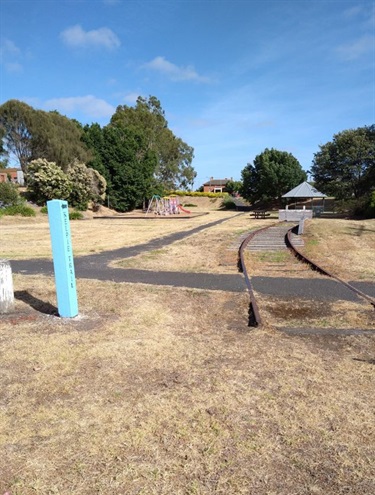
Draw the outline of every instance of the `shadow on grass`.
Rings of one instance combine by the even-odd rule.
[[[32,295],[27,291],[15,291],[14,296],[16,299],[21,301],[27,304],[38,312],[50,315],[58,316],[58,309],[53,305],[37,298]]]
[[[370,364],[375,365],[375,359],[367,359],[353,358],[354,361],[357,361],[366,363]]]

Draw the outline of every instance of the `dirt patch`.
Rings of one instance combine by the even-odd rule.
[[[292,298],[286,300],[281,297],[266,297],[257,293],[257,301],[261,309],[261,313],[268,322],[272,322],[276,327],[299,327],[304,328],[308,327],[317,328],[339,328],[354,329],[358,328],[370,330],[375,330],[373,307],[365,302],[331,301],[308,300]]]

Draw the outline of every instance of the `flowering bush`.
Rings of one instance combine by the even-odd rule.
[[[28,166],[26,177],[27,186],[30,197],[39,205],[44,205],[48,200],[57,199],[68,200],[72,190],[72,183],[60,167],[57,166],[55,162],[49,162],[44,159],[38,159],[31,162]]]

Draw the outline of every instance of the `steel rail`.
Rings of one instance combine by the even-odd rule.
[[[251,239],[261,232],[265,231],[275,224],[259,229],[250,233],[242,242],[239,249],[238,256],[238,265],[239,271],[243,273],[245,280],[246,285],[248,289],[250,299],[249,310],[249,326],[256,327],[262,325],[262,322],[257,302],[255,296],[250,278],[248,274],[244,257],[244,252],[247,246]]]
[[[293,243],[292,238],[292,234],[295,227],[288,230],[286,237],[286,243],[287,247],[291,249],[295,256],[301,261],[308,264],[314,270],[336,280],[348,288],[353,291],[358,295],[370,302],[370,303],[375,309],[375,299],[361,291],[347,282],[343,280],[337,276],[329,272],[303,254],[301,252]]]
[[[249,310],[249,325],[254,327],[262,325],[262,321],[250,277],[247,270],[244,255],[245,250],[250,241],[257,235],[278,224],[273,224],[252,232],[242,241],[238,253],[238,270],[243,273],[248,290],[250,299]],[[299,261],[306,263],[313,269],[324,275],[334,279],[368,301],[375,309],[375,299],[356,288],[320,266],[306,256],[302,254],[300,250],[293,244],[292,238],[292,234],[296,226],[292,226],[287,232],[284,239],[286,246],[289,248]]]

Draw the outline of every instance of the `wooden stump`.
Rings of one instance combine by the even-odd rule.
[[[5,314],[11,312],[14,308],[14,294],[13,287],[12,274],[11,267],[9,261],[4,259],[0,259],[0,314]]]

